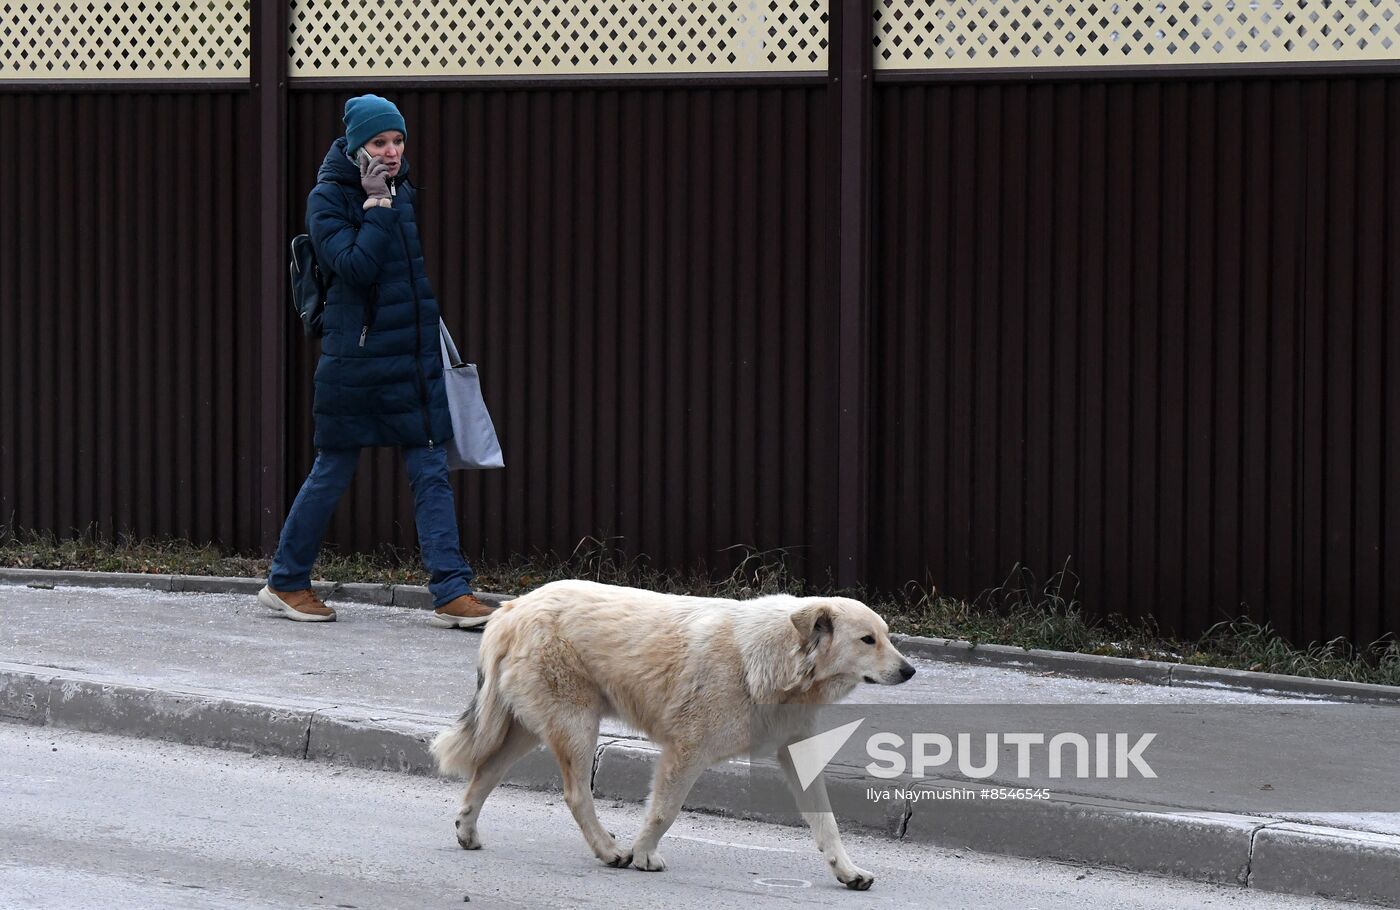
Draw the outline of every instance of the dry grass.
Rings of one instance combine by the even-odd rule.
[[[1043,582],[1018,565],[1003,584],[968,601],[912,584],[899,592],[847,591],[880,611],[896,632],[1100,655],[1163,660],[1312,677],[1400,685],[1400,644],[1390,638],[1359,648],[1341,639],[1297,648],[1270,627],[1243,616],[1217,625],[1195,640],[1182,641],[1163,635],[1152,624],[1088,616],[1077,598],[1078,581],[1066,566]],[[715,575],[700,567],[685,571],[660,569],[644,556],[626,553],[612,541],[586,538],[566,558],[547,554],[474,564],[478,589],[508,594],[524,592],[556,578],[582,578],[672,592],[743,598],[777,592],[800,594],[832,593],[833,588],[800,580],[788,569],[786,552],[739,548],[742,556],[733,572]],[[171,538],[137,539],[126,536],[108,539],[92,531],[68,538],[0,527],[0,566],[99,571],[264,577],[269,560]],[[330,581],[423,584],[428,581],[415,552],[385,548],[370,554],[337,552],[328,546],[321,554],[316,577]]]

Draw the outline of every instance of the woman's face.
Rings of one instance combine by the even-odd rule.
[[[366,150],[373,156],[382,158],[389,167],[389,176],[397,175],[402,165],[402,159],[404,147],[404,134],[396,130],[388,130],[378,134],[365,143]]]

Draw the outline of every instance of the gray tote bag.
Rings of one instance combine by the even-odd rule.
[[[477,365],[463,363],[445,323],[440,320],[440,343],[443,360],[444,378],[454,438],[446,445],[449,470],[504,468],[503,457],[493,424],[482,397]]]

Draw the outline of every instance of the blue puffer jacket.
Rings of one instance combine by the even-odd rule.
[[[345,139],[342,135],[327,152],[307,204],[308,231],[321,269],[330,273],[321,355],[315,374],[315,445],[319,448],[347,448],[373,446],[423,446],[441,443],[452,436],[439,347],[439,309],[426,274],[414,213],[415,188],[407,180],[407,160],[391,183],[395,186],[394,207],[362,209],[365,198],[358,167],[347,157]]]

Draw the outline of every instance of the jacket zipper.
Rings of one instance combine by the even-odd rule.
[[[416,279],[412,271],[412,260],[408,249],[405,231],[400,220],[399,229],[401,244],[404,253],[410,282],[415,302],[415,334],[416,344],[414,357],[420,402],[420,408],[429,449],[434,447],[428,408],[426,380],[421,361],[421,300],[416,289]],[[396,185],[390,182],[391,195],[396,195]]]

